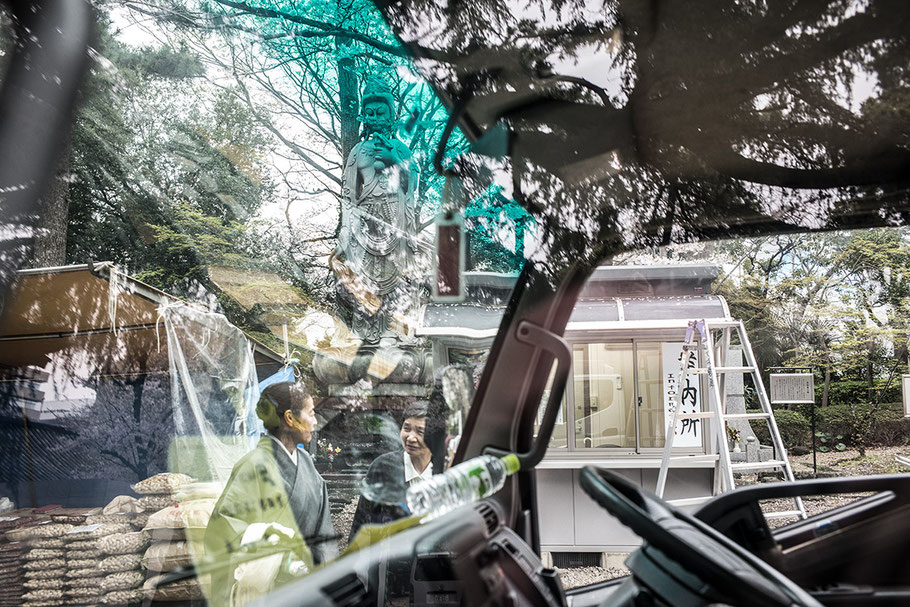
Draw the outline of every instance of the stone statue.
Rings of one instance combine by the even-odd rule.
[[[342,305],[347,308],[354,333],[367,344],[393,341],[400,334],[393,329],[393,323],[406,317],[414,304],[414,289],[406,278],[413,270],[416,247],[416,224],[414,191],[416,179],[412,166],[410,149],[396,137],[396,110],[393,97],[385,85],[376,82],[367,84],[363,93],[360,119],[363,125],[363,140],[354,146],[345,163],[342,185],[341,228],[335,252],[330,263],[338,278],[336,291]]]

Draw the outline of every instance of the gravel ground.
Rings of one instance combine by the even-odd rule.
[[[909,447],[883,447],[866,450],[866,456],[861,458],[856,450],[835,451],[816,454],[818,478],[890,474],[908,472],[910,468],[901,465],[895,460],[895,456],[910,452]],[[803,503],[808,515],[812,516],[847,504],[870,494],[864,493],[830,495],[804,498]],[[811,453],[800,456],[791,456],[790,461],[797,479],[813,478],[813,459]],[[795,509],[794,501],[784,500],[769,500],[762,502],[762,507],[765,512],[776,512]],[[796,521],[796,516],[769,520],[769,524],[773,529]],[[758,480],[755,475],[743,476],[742,485],[754,483]]]
[[[896,455],[910,456],[910,446],[903,447],[879,447],[867,449],[865,458],[859,458],[858,451],[849,449],[842,452],[832,451],[825,453],[817,453],[818,476],[851,476],[902,473],[910,472],[910,468],[898,464],[895,459]],[[812,453],[800,456],[791,456],[790,460],[796,476],[801,477],[806,474],[812,475]]]
[[[347,546],[348,537],[352,524],[354,515],[359,498],[354,498],[339,511],[332,514],[333,525],[336,533],[342,536],[338,541],[338,549],[339,553],[345,550]]]
[[[898,464],[895,459],[895,455],[910,455],[910,447],[882,447],[866,449],[866,457],[860,459],[858,451],[829,452],[816,454],[819,477],[840,477],[902,473],[910,473],[910,468]],[[568,569],[558,569],[564,588],[574,588],[629,574],[625,567],[579,567]],[[857,493],[834,496],[821,496],[803,499],[803,503],[808,515],[814,515],[841,506],[866,495]],[[801,456],[791,456],[790,461],[797,478],[813,478],[812,453]],[[762,507],[765,512],[792,510],[795,506],[793,500],[768,500],[762,503]],[[743,475],[737,479],[737,486],[743,486],[760,482],[758,475]],[[793,518],[770,519],[769,526],[778,527],[797,520]]]
[[[608,568],[598,567],[577,567],[564,569],[557,568],[564,589],[575,588],[623,576],[629,575],[629,570],[624,567],[612,567]]]

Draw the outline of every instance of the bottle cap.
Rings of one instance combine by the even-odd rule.
[[[501,460],[505,467],[509,475],[513,474],[520,469],[520,462],[518,458],[515,454],[509,454],[502,457]]]

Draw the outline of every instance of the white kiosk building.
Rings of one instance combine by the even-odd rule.
[[[548,452],[537,468],[541,550],[558,566],[600,564],[604,553],[631,551],[639,541],[628,529],[612,521],[580,488],[577,477],[583,465],[596,464],[618,472],[651,491],[655,489],[668,427],[672,420],[669,392],[680,387],[674,384],[680,368],[680,357],[688,323],[694,319],[732,320],[725,299],[710,292],[718,273],[718,267],[707,265],[674,266],[602,266],[593,273],[583,290],[564,333],[573,350],[573,369]],[[514,281],[513,276],[485,273],[467,273],[467,284],[473,301],[479,294],[487,307],[458,304],[430,304],[420,333],[433,339],[436,365],[455,363],[480,364],[498,328],[501,313],[495,309],[503,306]],[[712,494],[716,463],[703,461],[673,465],[663,497],[671,500]],[[674,455],[716,453],[716,443],[710,439],[701,420],[690,420],[672,442]],[[744,411],[743,376],[726,377],[727,409]],[[694,399],[695,408],[704,410],[701,400],[707,397],[704,375],[688,374],[683,399]],[[752,432],[744,421],[744,437]]]

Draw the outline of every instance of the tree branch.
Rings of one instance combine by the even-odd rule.
[[[319,171],[337,185],[341,187],[341,179],[330,172],[308,155],[305,150],[289,139],[268,120],[261,116],[250,98],[249,93],[244,84],[238,79],[234,79],[237,81],[252,112],[262,126],[271,132],[283,143],[297,154],[311,166]]]
[[[901,183],[910,180],[910,152],[897,148],[880,152],[873,156],[844,159],[842,166],[827,168],[793,168],[747,158],[732,149],[732,141],[725,145],[694,138],[682,144],[694,151],[715,171],[721,175],[754,183],[797,189],[817,189],[852,186],[877,186],[883,183]]]
[[[315,20],[288,12],[252,6],[244,2],[238,2],[230,0],[214,0],[219,4],[242,10],[251,15],[273,19],[281,19],[314,28],[315,32],[306,30],[291,32],[290,34],[296,37],[305,37],[328,36],[344,38],[361,42],[381,51],[395,56],[404,57],[409,56],[404,49],[398,46],[385,43],[372,37],[358,32],[335,26],[329,23]],[[284,34],[270,38],[288,36]]]

